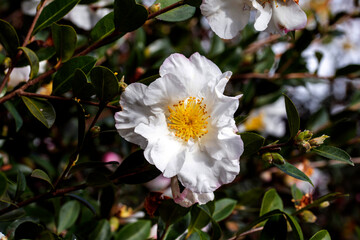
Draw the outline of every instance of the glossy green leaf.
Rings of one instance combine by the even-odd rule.
[[[94,215],[96,215],[96,211],[92,204],[84,198],[74,194],[70,193],[70,194],[65,195],[69,197],[70,197],[78,201],[83,205],[87,207]]]
[[[16,209],[9,212],[1,215],[0,218],[0,222],[8,222],[16,220],[21,218],[25,216],[26,214],[25,210],[22,208],[18,208],[20,209]]]
[[[114,12],[111,12],[105,16],[97,22],[97,23],[92,30],[91,29],[90,36],[91,42],[96,42],[104,38],[114,32],[115,28],[114,21]]]
[[[24,53],[26,56],[29,62],[31,69],[29,78],[32,79],[36,76],[39,70],[39,60],[36,54],[31,49],[24,47],[19,47]]]
[[[53,41],[57,55],[61,62],[65,62],[69,60],[73,55],[76,47],[77,40],[77,36],[76,32],[73,27],[65,25],[59,25],[55,23],[54,22],[51,26],[52,34]]]
[[[300,226],[297,220],[292,216],[284,212],[284,214],[289,222],[292,229],[293,237],[292,239],[297,240],[304,240],[303,234]]]
[[[205,226],[210,223],[211,219],[209,215],[204,210],[199,207],[193,207],[191,210],[191,219],[190,224],[188,228],[188,233],[193,233],[196,228],[199,229],[203,228]],[[200,204],[199,206],[201,206]]]
[[[188,213],[171,225],[170,226],[168,229],[168,230],[165,235],[164,240],[172,240],[177,238],[185,232],[190,223],[190,213]],[[158,226],[162,225],[161,224],[161,218],[159,218]],[[158,231],[158,233],[160,236],[164,233]]]
[[[148,13],[145,7],[141,5],[137,4],[135,0],[115,0],[114,5],[114,21],[116,29],[120,32],[124,32],[124,33],[133,31],[137,29],[143,25],[146,21],[148,17]]]
[[[250,132],[242,132],[244,133],[240,133],[241,138],[244,143],[244,151],[243,155],[246,156],[253,154],[258,152],[261,147],[263,146],[265,140],[266,139],[261,136],[257,134]]]
[[[44,229],[44,227],[39,224],[36,223],[31,221],[27,221],[22,223],[16,228],[15,233],[14,239],[16,240],[25,239],[36,239],[39,235]]]
[[[142,149],[131,154],[126,158],[124,160],[111,177],[111,179],[119,179],[117,180],[119,183],[134,184],[138,184],[147,182],[155,178],[161,174],[161,171],[156,168],[155,166],[150,164],[145,158]]]
[[[349,154],[343,150],[336,147],[326,145],[322,145],[320,146],[312,149],[312,153],[313,152],[319,155],[333,160],[337,160],[348,164],[354,166],[354,163],[353,163]]]
[[[264,195],[263,200],[262,198],[262,203],[260,211],[260,216],[261,216],[273,210],[274,210],[278,209],[282,211],[283,209],[283,204],[282,200],[278,194],[277,193],[275,189],[269,189]]]
[[[136,222],[128,224],[122,228],[117,233],[115,236],[115,240],[144,240],[149,238],[151,226],[151,221],[149,220],[139,220]]]
[[[331,240],[330,234],[329,234],[327,230],[321,230],[319,231],[310,238],[310,240]]]
[[[58,71],[54,77],[53,86],[53,95],[59,95],[64,93],[70,90],[71,88],[71,82],[74,76],[76,69],[81,69],[86,75],[92,69],[96,62],[96,59],[90,56],[79,56],[81,57],[76,57],[70,60],[63,64],[63,65]]]
[[[47,182],[53,187],[51,180],[47,173],[46,174],[43,170],[39,169],[35,169],[31,174],[31,177],[37,178],[43,180]]]
[[[60,208],[59,215],[57,231],[60,232],[67,229],[73,225],[76,221],[79,215],[80,211],[80,205],[78,201],[73,200],[67,202]]]
[[[86,74],[80,69],[76,69],[73,77],[71,82],[72,84],[73,95],[79,99],[87,99],[94,95],[95,93],[95,89],[93,85],[88,80]]]
[[[143,84],[148,85],[157,79],[161,77],[159,76],[161,75],[158,74],[142,79],[139,81],[138,82]]]
[[[99,66],[94,68],[93,68],[90,73],[90,77],[91,81],[95,89],[96,94],[99,100],[103,102],[108,102],[110,101],[119,94],[119,88],[118,81],[116,77],[112,71],[105,67]]]
[[[283,214],[282,210],[276,209],[261,216],[255,220],[250,224],[244,228],[239,231],[238,230],[237,236],[244,232],[245,232],[249,230],[253,227],[262,222],[270,218],[270,217]]]
[[[215,202],[215,208],[214,212],[212,216],[215,221],[218,222],[226,218],[231,214],[235,207],[237,202],[236,200],[228,198],[224,198]]]
[[[291,186],[291,190],[292,196],[295,202],[297,202],[301,200],[303,196],[303,194],[299,188],[297,188],[296,184],[294,184]]]
[[[284,216],[282,215],[277,215],[269,218],[264,226],[260,236],[260,240],[274,240],[287,239],[287,222]]]
[[[187,238],[185,239],[190,240],[210,240],[210,236],[206,233],[202,231],[199,229],[195,228],[192,234]]]
[[[26,188],[26,179],[23,173],[19,170],[18,169],[17,182],[17,186],[15,196],[15,200],[17,201],[20,197],[23,192],[24,194],[24,192]]]
[[[23,124],[23,120],[22,118],[13,104],[9,101],[8,101],[4,103],[4,105],[6,108],[14,118],[16,127],[16,132],[18,132],[22,126]]]
[[[21,96],[21,98],[29,110],[35,118],[36,118],[48,128],[52,126],[55,121],[56,115],[55,110],[52,105],[52,104],[45,100],[40,99],[36,98],[30,98],[23,96]]]
[[[222,233],[222,231],[219,225],[212,216],[214,213],[215,209],[215,205],[213,201],[211,202],[209,202],[205,205],[197,205],[198,208],[202,209],[203,212],[207,214],[210,219],[211,224],[212,228],[212,234],[211,239],[221,239]],[[195,229],[196,231],[196,228]]]
[[[316,207],[320,206],[320,204],[326,201],[331,201],[340,198],[344,197],[348,197],[349,196],[348,194],[344,194],[336,192],[337,193],[330,193],[317,199],[310,204],[297,211],[294,215],[298,214],[303,211]]]
[[[105,240],[106,240],[110,239],[111,235],[111,231],[109,222],[107,220],[103,219],[99,221],[95,229],[90,234],[88,239]]]
[[[7,178],[3,172],[0,172],[0,197],[4,195],[4,193],[6,193],[8,186],[8,182]]]
[[[192,6],[188,5],[183,5],[160,15],[155,18],[164,21],[173,22],[177,22],[186,20],[190,18],[194,15],[196,8]],[[160,3],[160,9],[162,9],[173,4],[177,2],[179,2],[179,0],[156,0],[154,4]]]
[[[86,181],[89,186],[92,186],[103,187],[112,183],[110,181],[103,173],[96,172],[92,172],[94,173],[90,173]]]
[[[33,35],[37,33],[39,31],[49,26],[53,23],[56,22],[62,18],[69,12],[70,12],[73,7],[77,4],[78,4],[80,0],[54,0],[44,8],[39,17],[39,18],[36,23],[34,29],[32,33]]]
[[[292,138],[296,136],[300,127],[300,120],[298,112],[294,104],[289,97],[284,94],[286,111],[287,115],[290,132],[290,138]]]
[[[190,210],[190,208],[185,208],[175,203],[173,199],[167,199],[169,200],[164,200],[159,207],[159,213],[162,220],[168,225],[170,225],[177,221],[181,218],[185,216]],[[168,210],[171,209],[171,211]]]
[[[13,26],[9,23],[1,19],[0,20],[0,42],[10,57],[15,57],[18,51],[18,48],[20,45],[19,39],[15,30]]]
[[[293,165],[285,161],[285,163],[283,164],[276,164],[274,163],[275,166],[285,173],[297,179],[302,180],[308,182],[313,186],[313,184],[312,182],[306,174],[301,171]]]

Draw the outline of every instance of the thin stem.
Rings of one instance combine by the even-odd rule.
[[[244,232],[236,237],[231,238],[230,240],[239,240],[243,237],[247,235],[251,235],[250,234],[258,232],[263,230],[264,227],[260,227],[256,228],[249,230],[245,232]]]
[[[22,47],[25,47],[28,43],[31,37],[31,35],[35,26],[36,23],[42,11],[45,6],[45,3],[49,0],[44,0],[36,13],[36,14],[30,27],[22,45]],[[11,72],[12,72],[16,63],[20,57],[22,53],[22,52],[20,49],[17,54],[13,60],[11,64],[11,66],[6,74],[0,87],[0,93],[1,93],[6,84],[9,80]]]
[[[288,141],[288,142],[276,144],[270,145],[265,146],[260,148],[259,151],[260,152],[264,152],[273,150],[277,150],[282,147],[289,145],[293,142],[292,141]]]
[[[53,191],[52,191],[38,195],[23,201],[17,204],[15,205],[17,206],[11,205],[8,207],[0,210],[0,216],[11,211],[28,205],[34,202],[44,200],[55,197],[62,196],[70,192],[71,192],[86,188],[88,185],[85,183],[79,185]]]
[[[152,19],[164,13],[169,11],[186,4],[184,0],[180,0],[182,1],[177,2],[162,9],[154,13],[149,14],[148,16],[148,20]]]
[[[71,98],[67,98],[59,96],[46,95],[34,93],[26,92],[22,91],[17,94],[20,96],[25,96],[42,98],[49,99],[64,101],[75,101],[75,100]],[[79,99],[79,103],[86,104],[86,105],[99,106],[100,104],[99,102],[95,102],[83,100]],[[104,107],[116,110],[121,110],[121,107],[119,106],[107,105]]]

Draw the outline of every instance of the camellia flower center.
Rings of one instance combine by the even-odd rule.
[[[176,137],[180,138],[187,142],[190,138],[194,140],[197,140],[203,136],[208,132],[207,128],[209,115],[207,115],[206,104],[203,104],[203,98],[199,99],[194,97],[190,97],[180,101],[179,100],[178,104],[174,104],[172,107],[168,106],[168,109],[170,114],[168,118],[168,126],[170,130],[174,133]]]

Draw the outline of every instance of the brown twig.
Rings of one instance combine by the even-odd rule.
[[[279,150],[280,148],[288,145],[292,143],[292,141],[288,141],[288,142],[276,144],[269,145],[261,147],[259,150],[260,153],[263,152],[275,150]]]
[[[46,95],[34,93],[27,92],[21,91],[17,93],[17,95],[22,96],[35,97],[49,99],[64,101],[75,101],[75,100],[71,98],[67,98],[59,96]],[[99,106],[100,104],[99,102],[95,102],[83,100],[79,99],[79,103],[86,104],[86,105]],[[120,111],[121,109],[121,107],[119,106],[107,105],[104,107]]]
[[[148,16],[148,20],[152,19],[164,13],[169,11],[186,4],[184,0],[180,0],[182,1],[177,2],[162,9],[154,13],[149,14]]]
[[[11,205],[8,207],[0,210],[0,216],[11,211],[28,205],[34,202],[44,200],[55,197],[62,196],[70,192],[73,192],[82,189],[86,188],[88,185],[85,183],[79,185],[53,191],[52,191],[38,195],[28,199],[16,204],[16,206],[12,205]]]

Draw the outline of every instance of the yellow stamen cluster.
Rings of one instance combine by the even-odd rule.
[[[171,107],[167,106],[170,114],[168,118],[168,126],[170,130],[174,133],[176,137],[180,138],[187,142],[190,139],[197,140],[203,136],[208,132],[207,128],[209,115],[207,115],[206,104],[203,104],[203,98],[199,99],[194,97],[190,97],[186,99],[179,101],[178,104],[175,104]]]

